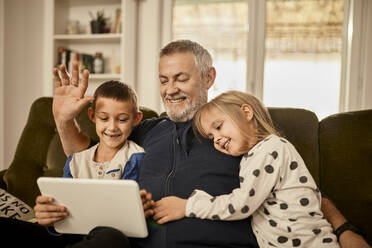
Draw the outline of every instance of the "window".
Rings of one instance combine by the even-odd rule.
[[[173,40],[185,38],[197,41],[206,47],[212,54],[217,72],[217,76],[214,89],[210,90],[209,97],[213,97],[220,93],[229,89],[248,91],[253,87],[246,87],[253,82],[255,88],[262,88],[262,92],[258,91],[253,92],[264,101],[266,106],[275,106],[305,108],[313,111],[317,114],[319,119],[339,111],[339,100],[341,69],[341,57],[344,4],[344,0],[267,0],[265,3],[253,0],[173,0]],[[246,51],[252,51],[261,44],[260,38],[254,42],[248,42],[250,32],[249,28],[253,30],[265,30],[264,47],[265,52],[257,55],[265,58],[265,62],[261,64],[257,62],[256,69],[263,74],[263,80],[254,80],[247,82],[250,75],[258,72],[248,71],[251,66],[247,63],[255,63],[260,57],[248,60],[251,55]],[[249,14],[254,14],[258,4],[266,5],[262,10],[266,16],[266,21],[258,21],[249,23],[252,18]]]
[[[182,39],[189,39],[198,42],[208,49],[213,58],[217,73],[216,81],[213,87],[209,92],[209,99],[229,89],[246,90],[246,70],[247,66],[246,62],[248,26],[248,5],[247,1],[216,1],[206,0],[202,1],[190,0],[175,0],[173,12],[173,40]]]
[[[276,0],[266,0],[266,28],[264,82],[263,101],[268,106],[300,107],[311,110],[317,114],[320,119],[330,114],[337,113],[339,108],[339,100],[341,69],[341,58],[343,11],[344,5],[342,0],[315,1],[311,0],[292,1]]]

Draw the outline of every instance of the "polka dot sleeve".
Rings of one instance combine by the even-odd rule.
[[[278,181],[280,173],[280,165],[284,163],[286,150],[283,145],[276,142],[271,142],[261,141],[242,158],[240,172],[240,188],[234,189],[232,193],[213,197],[207,193],[201,190],[195,190],[188,199],[186,207],[186,216],[205,219],[220,220],[236,220],[243,219],[251,215],[265,200],[271,193]]]

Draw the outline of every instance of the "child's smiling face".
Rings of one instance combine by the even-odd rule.
[[[89,115],[92,121],[95,122],[97,134],[100,140],[100,145],[110,149],[119,150],[125,142],[130,134],[134,126],[138,124],[141,120],[140,115],[133,112],[133,103],[130,101],[118,101],[111,98],[99,97],[98,98],[95,105],[95,113],[90,108]]]
[[[252,149],[252,141],[255,140],[252,136],[252,139],[247,138],[247,134],[252,133],[252,123],[247,120],[246,125],[247,130],[244,130],[245,134],[242,133],[242,131],[232,119],[226,114],[217,108],[213,107],[208,110],[203,112],[200,119],[202,127],[205,133],[209,138],[213,140],[215,149],[226,154],[234,156],[238,156],[248,152],[251,147]],[[244,118],[243,114],[241,118]]]

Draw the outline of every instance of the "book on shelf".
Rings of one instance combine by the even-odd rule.
[[[112,31],[110,32],[115,33],[121,33],[121,8],[117,8],[116,11],[115,17],[112,29]]]
[[[94,59],[93,55],[81,53],[62,47],[59,47],[57,53],[57,61],[56,66],[63,65],[61,64],[65,65],[67,71],[71,73],[72,63],[74,61],[78,61],[79,65],[79,70],[80,74],[84,69],[86,69],[91,72],[93,71],[93,59]]]
[[[81,67],[81,72],[85,69],[86,69],[90,72],[93,72],[93,63],[94,57],[92,55],[86,54],[81,54],[81,64],[80,69]]]

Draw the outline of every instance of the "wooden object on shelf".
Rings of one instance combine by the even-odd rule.
[[[121,10],[119,7],[116,11],[116,13],[113,27],[112,28],[111,33],[121,33]]]

